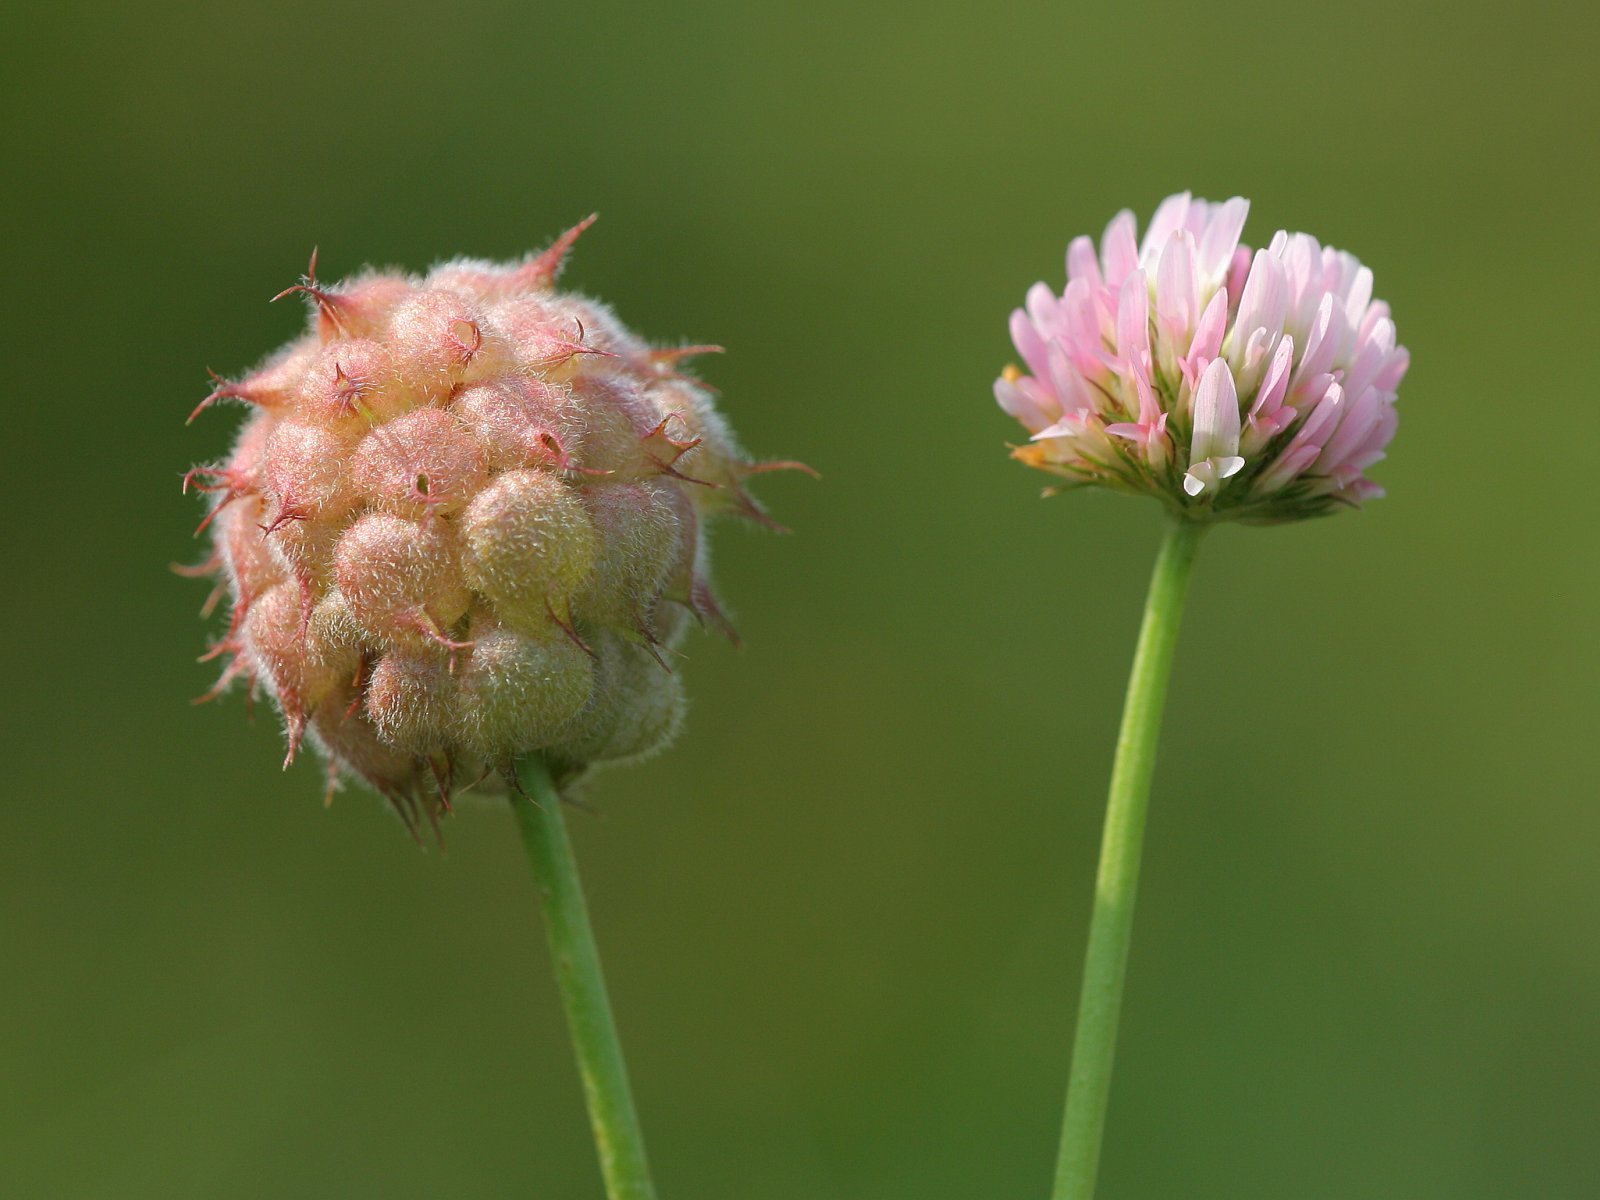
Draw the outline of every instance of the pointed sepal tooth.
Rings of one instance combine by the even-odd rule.
[[[545,250],[535,255],[513,273],[507,282],[509,290],[547,290],[552,287],[563,269],[571,251],[581,236],[598,218],[598,213],[591,213],[557,237]]]

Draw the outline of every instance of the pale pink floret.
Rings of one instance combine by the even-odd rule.
[[[1245,459],[1238,454],[1241,428],[1237,394],[1231,374],[1225,362],[1214,358],[1206,368],[1195,394],[1192,441],[1189,457],[1190,465],[1184,476],[1184,491],[1191,496],[1199,496],[1208,488],[1220,488],[1223,481],[1237,474],[1245,466]]]
[[[1322,246],[1310,235],[1280,232],[1260,251],[1239,244],[1249,204],[1237,197],[1216,205],[1182,193],[1160,204],[1141,242],[1131,212],[1116,215],[1097,246],[1087,237],[1074,238],[1066,254],[1067,284],[1060,294],[1037,283],[1011,318],[1011,334],[1024,369],[1009,368],[995,384],[996,400],[1031,436],[1014,456],[1077,485],[1096,484],[1156,496],[1185,518],[1272,521],[1316,515],[1381,494],[1364,472],[1381,459],[1396,427],[1396,392],[1410,360],[1384,304],[1372,298],[1372,273],[1350,254]]]

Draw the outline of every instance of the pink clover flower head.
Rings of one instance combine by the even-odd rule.
[[[1249,205],[1242,197],[1212,204],[1183,193],[1163,200],[1141,240],[1130,211],[1114,217],[1097,247],[1090,237],[1074,238],[1066,253],[1066,286],[1059,294],[1044,283],[1035,284],[1009,324],[1022,367],[1009,366],[995,383],[996,400],[1031,436],[1012,456],[1063,480],[1052,491],[1091,485],[1156,497],[1182,519],[1271,523],[1324,515],[1384,494],[1365,472],[1382,458],[1397,426],[1396,392],[1410,362],[1385,303],[1374,299],[1372,273],[1353,256],[1300,233],[1278,232],[1265,248],[1253,251],[1240,241]]]
[[[209,561],[185,572],[217,576],[210,607],[228,601],[228,627],[207,656],[225,662],[215,695],[237,680],[270,695],[286,725],[289,761],[308,737],[329,763],[329,786],[350,775],[380,791],[413,829],[448,807],[457,788],[508,777],[516,756],[539,751],[562,774],[654,752],[676,734],[684,703],[675,650],[696,618],[733,634],[710,585],[705,525],[723,513],[772,524],[745,486],[755,472],[799,464],[749,461],[686,361],[717,346],[651,346],[627,329],[607,306],[554,285],[585,220],[545,251],[509,265],[456,259],[423,276],[371,271],[336,285],[318,281],[313,265],[294,292],[309,301],[309,330],[239,380],[221,380],[195,413],[227,400],[248,410],[230,455],[185,477],[209,498],[203,523],[214,545]]]

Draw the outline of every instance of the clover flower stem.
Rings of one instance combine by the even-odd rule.
[[[536,755],[524,756],[518,765],[518,778],[527,796],[511,798],[541,897],[549,946],[583,1085],[608,1200],[655,1200],[656,1195],[570,839],[566,830],[560,796],[543,761]]]
[[[1154,568],[1128,686],[1111,779],[1081,991],[1053,1200],[1091,1200],[1095,1187],[1132,926],[1148,800],[1164,703],[1189,578],[1203,524],[1179,520],[1169,529]]]

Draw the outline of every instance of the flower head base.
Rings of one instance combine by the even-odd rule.
[[[1027,370],[1009,367],[995,383],[996,399],[1032,436],[1013,457],[1064,479],[1061,489],[1094,484],[1159,498],[1182,519],[1268,523],[1318,516],[1383,494],[1364,472],[1381,459],[1396,429],[1396,391],[1409,363],[1385,304],[1372,298],[1372,273],[1349,254],[1322,246],[1309,235],[1278,232],[1266,249],[1252,251],[1239,243],[1249,205],[1239,197],[1215,205],[1183,193],[1163,201],[1140,243],[1133,215],[1125,210],[1110,223],[1098,249],[1088,237],[1075,238],[1066,252],[1067,284],[1061,295],[1037,283],[1011,319],[1011,335]]]
[[[724,512],[772,523],[744,487],[753,472],[798,464],[748,462],[684,360],[717,347],[652,348],[626,329],[606,306],[553,287],[560,266],[586,221],[541,254],[508,266],[459,259],[420,277],[374,272],[331,287],[315,279],[315,263],[295,292],[310,300],[311,329],[239,382],[221,381],[195,412],[227,399],[252,410],[227,461],[185,477],[212,497],[205,520],[215,553],[196,573],[215,572],[233,607],[227,632],[208,657],[228,658],[218,690],[241,677],[271,694],[287,725],[290,761],[308,734],[338,774],[356,775],[387,797],[415,831],[421,812],[434,818],[458,787],[507,773],[515,756],[537,750],[564,771],[653,752],[674,736],[683,708],[681,684],[668,663],[692,618],[708,619],[732,636],[709,583],[705,521]]]

